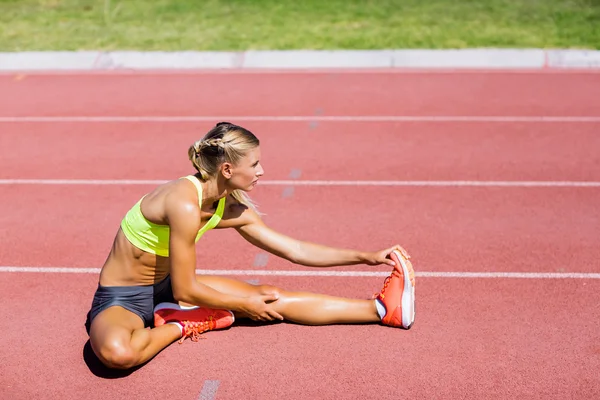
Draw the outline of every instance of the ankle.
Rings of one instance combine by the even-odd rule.
[[[383,320],[387,312],[385,307],[383,303],[378,299],[376,299],[374,300],[377,313],[380,319]]]
[[[169,322],[165,325],[172,325],[176,326],[179,330],[179,336],[181,337],[183,334],[183,325],[181,322],[177,321],[173,321]]]

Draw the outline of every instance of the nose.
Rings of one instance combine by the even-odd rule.
[[[264,174],[264,170],[262,166],[262,165],[259,164],[258,168],[256,172],[256,176],[259,177],[263,175]]]

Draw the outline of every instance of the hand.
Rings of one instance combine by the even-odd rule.
[[[388,264],[386,265],[394,266],[395,264],[388,256],[395,250],[400,252],[405,258],[410,259],[410,256],[406,250],[399,245],[396,245],[392,247],[378,252],[371,253],[367,253],[365,261],[366,264],[371,265]]]
[[[252,320],[259,321],[264,321],[283,320],[284,318],[274,310],[272,305],[270,304],[278,299],[277,294],[267,294],[263,295],[254,296],[247,298],[245,304],[240,310],[249,316]]]

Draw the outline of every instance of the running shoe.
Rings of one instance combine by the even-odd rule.
[[[385,279],[383,287],[380,293],[376,294],[375,298],[383,304],[386,310],[386,314],[382,319],[382,323],[389,326],[398,327],[408,329],[413,325],[415,317],[415,280],[414,271],[411,262],[398,251],[393,251],[389,256],[396,264],[390,276]]]
[[[212,330],[223,329],[232,325],[234,321],[234,313],[228,310],[213,309],[202,307],[186,307],[173,303],[164,302],[157,305],[154,309],[154,325],[157,327],[173,321],[182,325],[182,336],[178,343],[184,342],[185,338],[190,337],[192,341],[198,341],[202,333]]]

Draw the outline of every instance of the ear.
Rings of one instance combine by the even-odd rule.
[[[221,165],[221,171],[223,175],[226,179],[230,179],[232,177],[233,169],[233,165],[230,163],[226,162]]]

